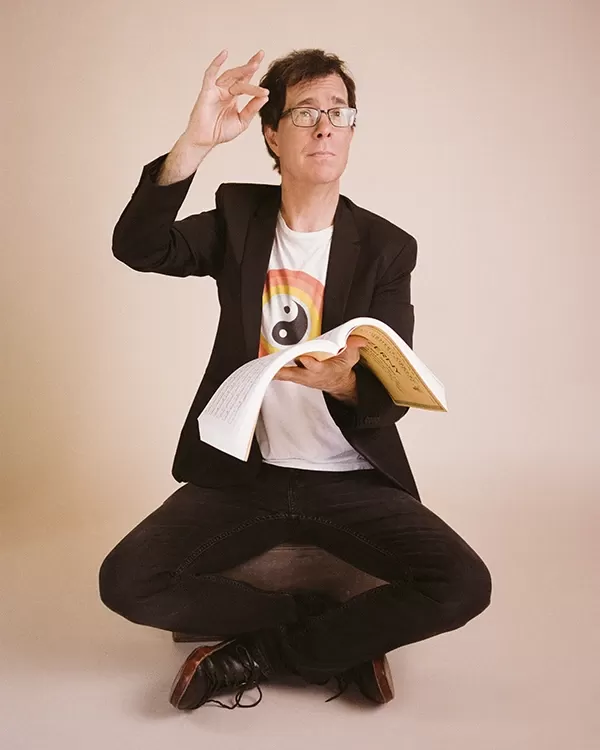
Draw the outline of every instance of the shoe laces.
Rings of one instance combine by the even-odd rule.
[[[324,702],[328,702],[341,696],[351,685],[355,684],[362,695],[368,698],[370,698],[364,689],[359,665],[358,667],[353,667],[337,675],[333,675],[337,682],[338,692]]]
[[[247,648],[241,644],[236,644],[236,652],[249,677],[239,686],[239,688],[235,694],[233,704],[227,704],[217,699],[210,699],[205,703],[214,703],[224,708],[228,709],[252,707],[256,706],[262,700],[263,694],[259,684],[261,673],[259,665],[255,662]],[[209,675],[209,694],[213,694],[217,690],[226,689],[234,684],[237,684],[237,680],[230,680],[228,671],[225,669],[221,679],[217,678],[214,673]],[[245,704],[241,703],[241,699],[246,691],[255,687],[259,690],[259,698],[253,703]]]
[[[352,678],[345,673],[334,676],[337,683],[338,691],[336,694],[327,699],[325,702],[329,702],[341,696],[353,682]]]

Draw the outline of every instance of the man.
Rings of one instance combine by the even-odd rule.
[[[344,353],[320,363],[309,355],[282,369],[267,391],[247,463],[202,443],[196,419],[221,382],[245,362],[324,332],[357,315],[371,315],[389,324],[412,346],[414,319],[409,280],[416,263],[416,240],[403,230],[339,194],[356,123],[356,86],[340,58],[319,50],[300,50],[273,62],[258,87],[250,82],[264,56],[261,50],[244,65],[218,73],[227,56],[224,50],[210,63],[186,129],[170,152],[145,165],[138,185],[114,229],[113,254],[133,269],[177,276],[213,276],[218,286],[221,313],[212,355],[183,428],[173,466],[173,477],[185,484],[136,527],[107,555],[100,572],[100,596],[108,607],[134,622],[174,631],[218,633],[225,639],[213,647],[199,647],[188,656],[173,684],[170,703],[183,710],[204,705],[224,692],[236,691],[237,706],[245,690],[278,675],[295,674],[309,682],[325,684],[334,677],[342,689],[355,682],[366,697],[382,704],[394,696],[385,653],[463,625],[487,607],[492,594],[489,570],[473,549],[440,518],[423,506],[395,425],[409,409],[395,405],[375,375],[360,363],[361,337],[352,336]],[[387,583],[340,603],[313,592],[263,590],[220,573],[290,539],[314,543]],[[223,183],[216,192],[216,209],[175,220],[199,165],[213,148],[240,135],[259,111],[266,146],[281,177],[281,185]],[[240,94],[252,97],[240,112],[236,104]]]

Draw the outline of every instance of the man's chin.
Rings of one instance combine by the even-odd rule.
[[[340,169],[339,165],[327,165],[326,164],[309,166],[290,175],[295,182],[310,184],[312,185],[327,184],[338,181],[342,175],[344,170]]]
[[[335,165],[319,165],[319,166],[308,171],[307,176],[307,181],[313,182],[315,184],[326,184],[339,180],[344,171]]]

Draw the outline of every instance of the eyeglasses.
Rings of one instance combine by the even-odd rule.
[[[322,113],[326,113],[332,125],[336,127],[349,127],[355,124],[356,121],[357,109],[352,107],[337,107],[324,110],[307,107],[295,107],[284,111],[281,115],[281,119],[285,116],[291,113],[292,121],[295,126],[302,127],[315,127],[321,119]]]

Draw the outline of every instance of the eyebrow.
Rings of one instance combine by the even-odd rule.
[[[303,99],[292,106],[300,106],[306,104],[318,104],[317,100],[313,97],[310,97]],[[331,102],[337,104],[348,106],[346,100],[341,98],[337,96],[331,96]]]

